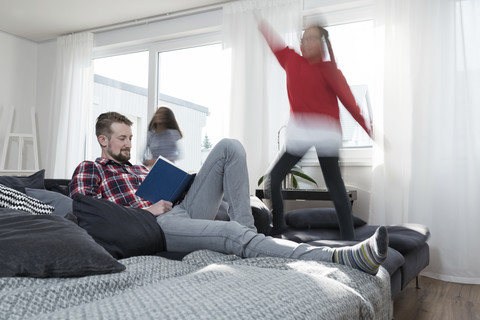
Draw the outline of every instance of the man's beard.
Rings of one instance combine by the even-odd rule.
[[[129,160],[131,156],[130,155],[130,149],[123,149],[117,154],[110,153],[110,156],[116,161],[121,164],[125,163]],[[127,156],[121,153],[124,151],[128,151],[128,156]]]

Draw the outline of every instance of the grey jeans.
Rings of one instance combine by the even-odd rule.
[[[273,238],[257,233],[251,211],[245,150],[239,141],[231,139],[222,139],[212,150],[197,175],[184,200],[170,211],[157,217],[157,221],[165,234],[166,244],[169,251],[182,252],[190,252],[196,250],[204,249],[246,257],[280,257],[324,261],[332,261],[333,249],[326,247],[315,247],[286,240]],[[228,214],[231,221],[222,221],[214,220],[223,198],[228,204]]]

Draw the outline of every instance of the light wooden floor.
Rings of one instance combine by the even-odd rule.
[[[407,287],[394,301],[394,320],[476,320],[480,320],[480,285],[462,284],[442,281],[426,277],[420,276],[419,281],[420,290],[415,288],[415,280],[411,281]]]

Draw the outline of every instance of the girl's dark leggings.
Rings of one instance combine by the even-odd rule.
[[[325,183],[335,207],[339,224],[340,236],[342,240],[354,240],[355,236],[351,206],[341,174],[338,161],[339,157],[318,157],[322,172],[324,177]],[[288,173],[302,157],[290,154],[286,151],[279,159],[273,168],[270,174],[270,190],[272,204],[273,230],[281,230],[285,228],[284,208],[282,195],[281,192],[282,182]]]

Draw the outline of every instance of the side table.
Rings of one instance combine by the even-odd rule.
[[[326,189],[282,189],[282,195],[284,200],[312,200],[331,201],[330,192]],[[352,207],[354,202],[357,198],[357,190],[347,190],[347,194],[350,199]],[[264,190],[262,189],[256,189],[255,195],[261,199],[265,199]]]

